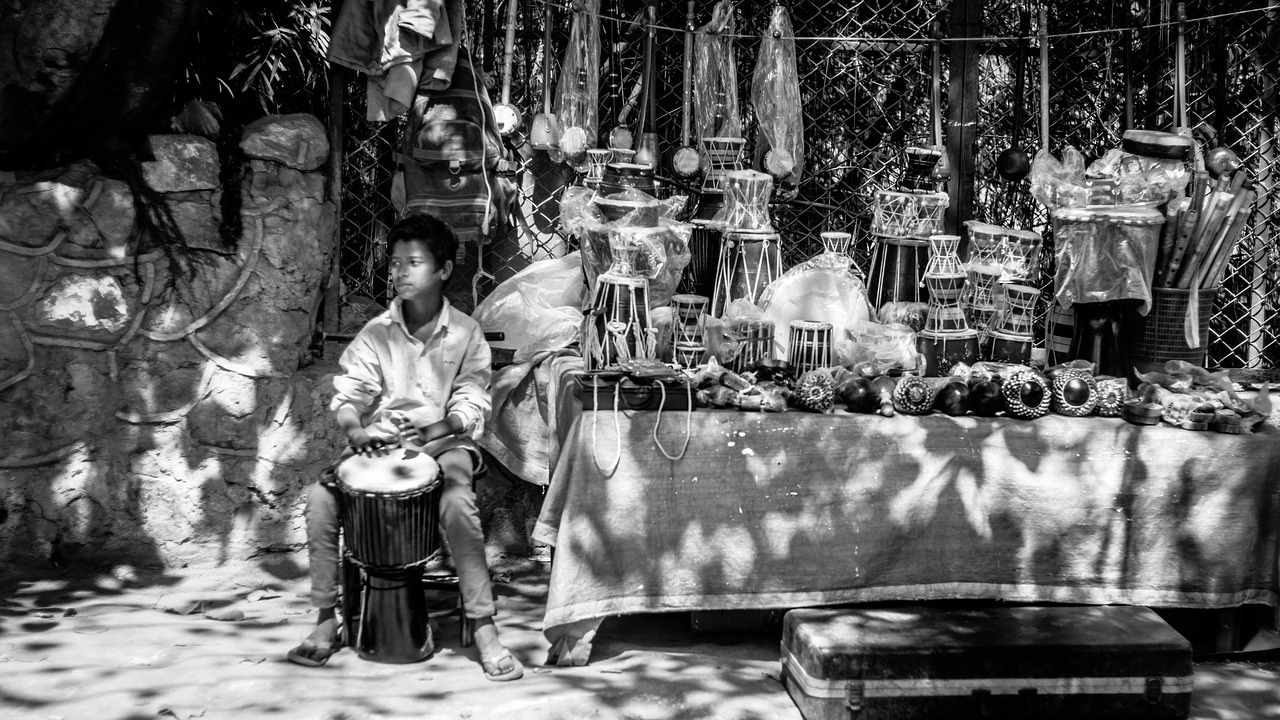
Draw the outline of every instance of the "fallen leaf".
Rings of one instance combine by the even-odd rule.
[[[264,657],[244,657],[240,662],[241,664],[248,663],[255,664],[259,664],[265,661],[267,659]]]
[[[74,617],[78,615],[77,609],[72,608],[67,608],[63,613],[62,617]]]

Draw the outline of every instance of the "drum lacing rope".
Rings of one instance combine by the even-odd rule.
[[[620,462],[622,445],[621,440],[620,422],[618,417],[621,388],[614,386],[613,413],[615,432],[615,458],[611,466],[607,470],[600,466],[598,458],[598,416],[599,406],[598,399],[599,383],[593,380],[593,406],[592,435],[592,458],[596,468],[606,476],[612,476],[619,466]]]
[[[670,461],[677,461],[683,458],[687,450],[691,435],[691,422],[693,406],[691,386],[686,377],[685,384],[688,403],[686,407],[686,434],[678,455],[673,456],[667,452],[659,440],[658,433],[662,418],[662,413],[665,406],[666,397],[665,382],[656,382],[660,389],[660,401],[655,422],[652,431],[652,436],[655,444],[662,454]]]

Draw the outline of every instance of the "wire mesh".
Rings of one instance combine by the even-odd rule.
[[[1037,325],[1041,333],[1054,272],[1052,235],[1045,209],[1030,197],[1028,182],[1011,183],[998,178],[994,159],[1016,141],[1032,156],[1041,149],[1040,120],[1048,114],[1052,152],[1071,144],[1091,160],[1116,145],[1125,128],[1169,129],[1173,121],[1175,26],[1148,27],[1176,19],[1177,3],[1166,0],[1082,0],[1070,3],[1043,3],[1032,0],[795,0],[787,3],[795,27],[805,129],[806,171],[796,200],[773,209],[782,236],[784,264],[790,266],[819,252],[821,230],[853,231],[855,263],[867,270],[872,242],[868,207],[875,189],[892,184],[902,170],[905,146],[932,145],[931,57],[934,22],[947,29],[950,15],[961,2],[982,4],[976,117],[964,119],[976,125],[974,187],[969,218],[1044,232]],[[1207,122],[1241,156],[1256,182],[1257,199],[1238,250],[1230,261],[1210,328],[1210,366],[1275,366],[1280,359],[1280,329],[1275,306],[1277,278],[1275,138],[1278,0],[1194,0],[1186,4],[1187,94],[1191,126]],[[388,198],[391,160],[400,126],[363,123],[362,83],[351,82],[346,103],[341,267],[344,327],[361,320],[355,306],[387,299],[379,246],[393,217]],[[558,226],[558,194],[577,174],[527,146],[513,150],[513,178],[519,188],[518,239],[512,247],[483,259],[494,280],[538,259],[563,255],[576,247]],[[642,0],[602,0],[603,32],[601,134],[617,123],[617,108],[636,85],[642,63]],[[655,121],[663,157],[680,143],[686,3],[657,3]],[[544,2],[521,2],[513,54],[512,102],[530,118],[542,108]],[[751,74],[772,3],[738,2],[736,51],[744,127],[755,126],[749,105]],[[505,0],[467,0],[469,41],[495,84],[501,65]],[[569,30],[571,5],[551,0],[551,80],[554,86]],[[1048,6],[1049,107],[1041,107],[1039,9]],[[1027,13],[1032,37],[1025,41],[1025,92],[1015,98],[1021,14]],[[949,40],[941,44],[943,101],[936,111],[946,115]],[[708,21],[712,0],[696,4],[695,26]],[[682,190],[668,182],[661,185],[663,195]],[[1021,105],[1023,116],[1015,129],[1015,107]]]

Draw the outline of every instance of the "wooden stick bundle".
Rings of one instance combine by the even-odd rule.
[[[1257,194],[1244,188],[1247,178],[1241,170],[1212,182],[1207,173],[1197,172],[1192,184],[1189,197],[1171,199],[1166,214],[1166,225],[1163,231],[1157,257],[1157,265],[1153,284],[1158,287],[1189,289],[1206,289],[1214,287],[1219,283],[1253,206]]]

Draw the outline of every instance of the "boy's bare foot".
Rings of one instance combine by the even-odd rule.
[[[289,651],[286,659],[297,664],[312,667],[318,667],[324,665],[327,661],[339,648],[337,622],[332,609],[322,609],[317,620],[317,624],[310,634],[296,647]]]
[[[522,664],[502,643],[498,636],[496,625],[491,618],[476,619],[475,640],[486,679],[499,682],[520,679],[523,675],[524,669]]]

